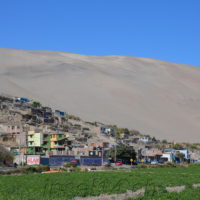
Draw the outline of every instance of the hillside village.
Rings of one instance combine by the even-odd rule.
[[[158,161],[162,158],[166,158],[170,161],[177,161],[176,153],[178,152],[184,154],[183,161],[195,162],[200,159],[199,143],[196,144],[168,142],[166,140],[160,141],[155,138],[148,135],[143,135],[138,131],[118,128],[116,125],[108,125],[98,122],[87,122],[82,120],[78,117],[72,115],[68,115],[65,111],[53,110],[49,107],[36,100],[32,100],[22,97],[15,97],[5,94],[0,94],[0,143],[6,147],[9,151],[15,155],[15,162],[19,164],[22,162],[26,162],[28,164],[50,164],[52,166],[60,166],[63,162],[72,160],[73,159],[78,159],[81,165],[100,165],[109,159],[112,163],[113,160],[105,156],[108,150],[116,145],[124,144],[134,149],[137,154],[135,162],[145,162]],[[128,161],[123,161],[126,163],[131,163]]]

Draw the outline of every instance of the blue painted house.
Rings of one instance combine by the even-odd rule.
[[[18,100],[26,102],[28,102],[28,98],[20,97],[22,98],[18,98]]]

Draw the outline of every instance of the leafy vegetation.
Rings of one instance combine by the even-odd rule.
[[[176,155],[180,160],[180,161],[186,156],[182,153],[179,152],[179,150],[176,154]]]
[[[169,142],[165,139],[161,141],[163,142],[161,143],[167,144]]]
[[[63,165],[64,168],[73,167],[77,166],[74,164],[76,163],[70,162],[64,162]]]
[[[117,159],[128,160],[130,160],[132,158],[134,161],[136,157],[136,154],[134,150],[132,150],[134,149],[130,147],[123,144],[119,145],[117,145],[116,148],[116,155]],[[107,153],[106,155],[107,157],[111,157],[113,160],[115,157],[115,147],[111,148],[110,148]]]
[[[37,173],[41,173],[41,172],[50,170],[49,166],[39,166],[35,167],[31,166],[30,166],[23,168],[19,168],[11,170],[1,171],[0,172],[1,175],[18,174],[26,174]]]
[[[1,144],[0,145],[0,161],[4,163],[5,164],[6,164],[6,160],[14,160],[14,156]]]
[[[169,168],[143,169],[131,170],[131,173],[127,170],[122,171],[96,172],[78,172],[66,173],[64,172],[52,174],[33,174],[17,176],[10,176],[10,172],[6,172],[8,176],[0,176],[0,186],[1,190],[0,195],[0,199],[27,199],[34,200],[38,199],[61,200],[71,199],[77,196],[98,196],[102,193],[112,194],[123,193],[128,189],[134,191],[146,187],[148,183],[157,189],[155,193],[153,188],[148,188],[147,195],[137,198],[141,199],[199,199],[200,193],[200,188],[192,189],[191,185],[194,184],[200,183],[200,164],[194,164],[189,167]],[[186,189],[179,193],[174,192],[169,194],[165,189],[165,187],[181,186],[186,185]],[[29,170],[33,169],[35,167],[31,167]],[[188,196],[190,192],[191,196]]]

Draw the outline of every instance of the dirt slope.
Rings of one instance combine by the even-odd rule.
[[[39,51],[29,51],[8,49],[0,48],[0,92],[27,97],[35,100],[39,100],[56,108],[64,110],[71,114],[75,114],[85,120],[102,122],[108,124],[117,124],[118,126],[138,129],[141,133],[155,136],[160,139],[164,139],[187,142],[200,142],[200,67],[178,64],[147,58],[139,58],[123,56],[104,56],[100,57],[80,55],[71,53],[61,52]]]

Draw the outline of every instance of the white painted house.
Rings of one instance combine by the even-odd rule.
[[[147,142],[151,140],[147,137],[142,137],[138,139],[140,140],[139,141]]]
[[[114,131],[116,130],[112,129],[108,128],[110,129],[106,129],[106,133],[113,134],[116,132]]]

